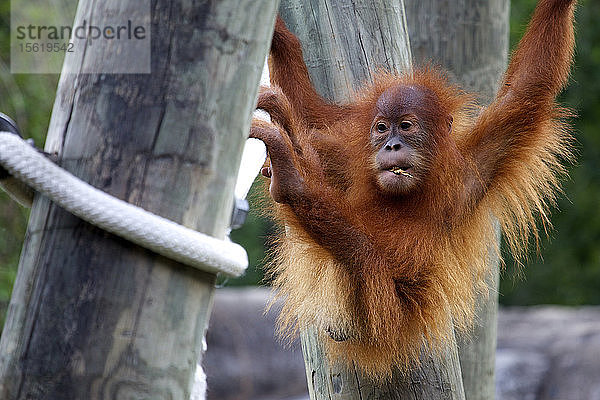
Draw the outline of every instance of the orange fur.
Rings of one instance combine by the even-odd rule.
[[[472,321],[476,294],[485,294],[486,262],[495,241],[494,218],[498,218],[514,254],[522,255],[529,236],[539,236],[535,221],[539,215],[547,226],[548,207],[554,203],[560,177],[565,173],[562,161],[570,158],[570,140],[564,120],[566,112],[554,104],[554,99],[567,80],[573,49],[573,1],[542,0],[508,69],[502,87],[493,105],[482,111],[475,106],[471,97],[448,83],[441,72],[429,68],[397,76],[380,72],[374,82],[356,94],[354,102],[340,106],[322,100],[310,83],[298,41],[278,19],[271,56],[272,81],[282,89],[262,90],[258,106],[270,112],[277,126],[254,122],[252,135],[266,141],[274,171],[280,171],[280,159],[289,159],[283,179],[270,185],[281,194],[275,212],[283,227],[271,271],[280,294],[287,299],[280,316],[281,335],[292,334],[309,326],[318,326],[330,355],[354,363],[373,377],[388,377],[394,364],[405,371],[416,363],[423,349],[436,352],[451,339],[453,326],[464,331]],[[412,192],[394,196],[381,192],[375,181],[375,153],[369,137],[377,101],[388,88],[417,87],[427,96],[415,106],[428,108],[423,123],[430,151],[421,151],[417,166],[428,166],[428,174]],[[326,335],[327,329],[347,335],[349,340],[336,342]],[[447,116],[453,116],[452,133],[447,134]]]

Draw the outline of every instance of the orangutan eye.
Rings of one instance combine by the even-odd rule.
[[[413,123],[405,120],[401,122],[400,127],[403,130],[408,130],[412,127]]]
[[[383,133],[387,131],[388,129],[387,125],[385,123],[381,122],[380,122],[376,124],[376,129],[378,133]]]

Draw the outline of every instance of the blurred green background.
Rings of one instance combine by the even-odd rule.
[[[561,97],[561,102],[577,111],[578,117],[574,122],[579,161],[571,168],[571,177],[564,185],[565,192],[552,216],[554,230],[543,241],[540,254],[533,249],[524,269],[516,267],[508,254],[502,277],[500,292],[500,302],[509,305],[526,305],[546,303],[573,305],[586,304],[600,304],[600,215],[597,211],[600,207],[600,23],[600,2],[596,0],[581,0],[577,15],[577,51],[575,65],[570,85]],[[0,4],[0,111],[14,117],[26,137],[33,137],[38,145],[42,144],[49,120],[58,79],[58,75],[10,75],[9,52],[10,2],[3,0]],[[0,323],[3,324],[4,315],[14,280],[29,211],[10,201],[4,193],[0,192]],[[251,266],[244,277],[220,283],[229,286],[258,284],[262,279],[261,269],[269,233],[273,230],[272,223],[260,215],[254,208],[244,227],[232,233],[232,238],[245,246],[249,254]],[[511,46],[514,46],[523,33],[530,15],[536,5],[536,0],[512,0],[511,5]],[[259,197],[261,190],[255,187],[251,195],[251,202]]]

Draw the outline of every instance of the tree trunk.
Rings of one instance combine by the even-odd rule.
[[[406,9],[412,53],[417,64],[422,64],[432,60],[448,71],[452,80],[460,84],[468,91],[480,94],[482,103],[487,105],[493,98],[507,63],[509,23],[509,0],[461,0],[453,2],[434,0],[408,1]],[[475,327],[470,337],[458,337],[459,354],[466,398],[470,400],[488,400],[494,398],[495,390],[494,374],[496,343],[499,269],[499,261],[496,253],[491,249],[490,257],[488,281],[490,289],[490,296],[479,299]]]
[[[382,67],[386,69],[399,72],[410,67],[410,55],[403,3],[399,1],[380,0],[369,2],[334,0],[313,0],[304,2],[283,1],[279,11],[289,28],[298,36],[303,44],[304,56],[316,88],[323,95],[335,101],[346,101],[354,88],[372,78],[371,73]],[[430,400],[451,399],[464,399],[458,356],[455,343],[449,345],[443,357],[437,360],[424,355],[420,368],[407,375],[396,372],[389,383],[376,383],[363,376],[358,368],[351,370],[342,365],[333,365],[328,362],[316,332],[309,330],[301,333],[310,398],[314,400],[351,399],[424,399]]]
[[[202,232],[221,238],[225,236],[231,215],[234,185],[239,161],[255,103],[258,82],[271,37],[277,1],[259,0],[242,3],[230,0],[200,2],[152,0],[151,21],[151,74],[62,74],[46,144],[46,151],[58,153],[61,165],[80,178],[117,197]],[[61,210],[43,197],[35,198],[18,273],[0,346],[0,399],[188,399],[198,358],[202,356],[204,336],[211,306],[215,276],[181,265],[98,229]],[[82,53],[68,54],[64,70],[78,71],[90,66],[102,72],[107,52],[120,51],[112,44],[97,40]],[[111,23],[107,8],[111,2],[80,1],[75,25],[85,20],[99,26]],[[120,0],[119,7],[124,16],[140,16],[139,0]],[[133,57],[125,62],[140,63]],[[128,53],[121,52],[121,63]]]

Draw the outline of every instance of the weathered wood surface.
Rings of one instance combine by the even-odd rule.
[[[266,0],[241,2],[229,0],[201,2],[157,0],[152,2],[152,42],[151,74],[63,74],[60,81],[45,150],[58,153],[61,165],[87,182],[133,204],[216,237],[224,237],[230,218],[235,177],[256,97],[258,81],[270,41],[277,2]],[[49,203],[44,197],[35,199],[17,278],[0,344],[0,399],[188,399],[210,312],[215,276],[185,267],[93,227]],[[94,63],[99,70],[105,61],[103,51],[119,51],[98,41],[83,54],[66,58],[67,68],[76,71]],[[82,0],[75,22],[92,21],[101,26],[108,3]],[[139,18],[139,1],[123,0],[118,4],[122,14]]]
[[[411,58],[403,5],[401,0],[378,0],[366,2],[353,0],[349,1],[331,0],[312,0],[304,2],[282,1],[280,13],[291,30],[299,35],[303,44],[304,57],[313,83],[321,94],[327,98],[340,102],[347,100],[354,90],[360,88],[362,83],[371,81],[374,72],[381,68],[394,71],[403,71],[410,67]]]
[[[322,344],[316,331],[308,330],[301,333],[302,349],[306,367],[309,396],[311,400],[359,400],[370,399],[393,400],[446,400],[465,399],[461,378],[460,367],[456,345],[451,343],[440,357],[422,356],[420,367],[405,374],[395,371],[389,382],[375,382],[364,376],[357,367],[350,369],[341,364],[333,364],[328,361]]]
[[[507,66],[510,0],[456,0],[451,2],[434,0],[405,1],[411,51],[415,65],[422,65],[430,61],[444,68],[454,82],[460,83],[464,89],[481,95],[482,104],[489,103],[495,94],[502,75]]]
[[[509,16],[509,0],[459,0],[452,2],[434,0],[406,1],[406,12],[412,53],[416,64],[423,64],[431,61],[447,70],[452,80],[468,91],[480,94],[481,104],[488,104],[493,97],[507,64],[508,50]],[[495,391],[494,372],[496,344],[498,297],[497,292],[499,277],[499,261],[496,254],[491,250],[489,279],[490,296],[479,299],[478,304],[476,324],[469,337],[458,337],[460,361],[466,398],[470,400],[493,400]]]
[[[370,2],[331,0],[313,0],[304,2],[283,1],[279,11],[289,27],[300,39],[303,44],[304,54],[313,82],[321,94],[335,101],[344,101],[360,84],[370,80],[373,72],[380,68],[399,72],[410,67],[410,56],[403,2],[385,0]],[[375,383],[363,376],[358,369],[349,370],[341,365],[331,365],[324,354],[316,332],[308,331],[301,334],[310,398],[314,400],[353,399],[408,399],[447,400],[464,399],[456,344],[449,344],[446,353],[439,359],[424,357],[421,368],[407,375],[396,372],[389,383]]]

